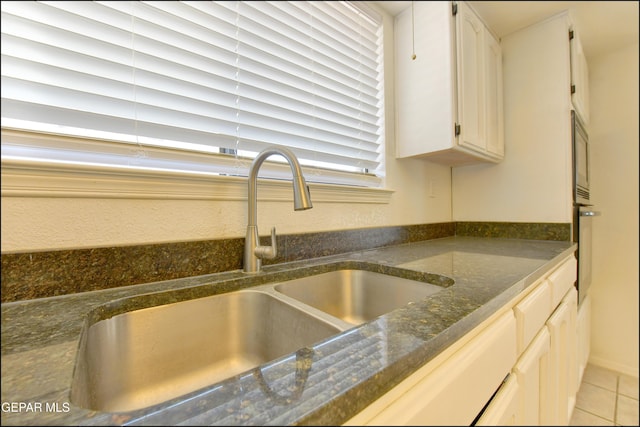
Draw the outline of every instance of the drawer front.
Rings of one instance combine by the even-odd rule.
[[[409,389],[397,399],[372,418],[359,425],[420,425],[470,425],[515,363],[515,321],[513,313],[508,311],[432,372]]]
[[[551,288],[548,280],[543,280],[534,290],[515,306],[513,310],[517,321],[517,352],[520,356],[535,336],[544,325],[552,311],[551,300]]]
[[[577,276],[577,262],[576,257],[572,256],[566,261],[551,274],[549,275],[548,280],[551,286],[552,300],[552,308],[555,308],[560,302],[567,292],[575,283]]]
[[[475,424],[477,426],[494,426],[521,425],[519,407],[521,396],[521,391],[515,374],[511,374],[497,392],[485,411]]]

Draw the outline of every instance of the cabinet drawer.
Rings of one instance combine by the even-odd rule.
[[[515,320],[512,312],[508,311],[475,337],[466,345],[435,369],[400,394],[396,400],[385,406],[383,410],[367,420],[358,419],[358,425],[469,425],[485,405],[516,361],[515,348]],[[355,418],[346,425],[355,425]],[[402,382],[398,387],[404,387]]]
[[[572,256],[566,261],[551,274],[547,277],[551,287],[552,300],[551,305],[552,309],[558,305],[567,292],[575,283],[577,274],[577,261],[574,256]]]
[[[531,341],[543,326],[552,311],[551,300],[551,288],[547,280],[543,280],[537,287],[513,308],[517,324],[517,351],[518,355],[522,354]]]
[[[495,396],[475,425],[480,426],[520,425],[519,414],[520,392],[520,387],[517,381],[517,375],[511,374],[497,392]]]

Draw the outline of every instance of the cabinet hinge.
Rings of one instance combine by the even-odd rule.
[[[571,85],[571,94],[574,94],[576,91],[576,87],[575,85]]]
[[[457,3],[453,2],[452,5],[452,15],[455,16],[457,15],[458,7]]]
[[[572,40],[574,38],[574,34],[573,30],[570,30],[569,33],[569,40]]]
[[[461,131],[460,125],[456,123],[454,128],[455,136],[459,136]]]

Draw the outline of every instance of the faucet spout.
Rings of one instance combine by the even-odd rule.
[[[304,210],[312,208],[312,204],[308,188],[299,163],[294,153],[285,147],[271,146],[260,152],[255,158],[250,168],[248,180],[248,222],[245,240],[243,269],[245,273],[258,273],[261,268],[261,258],[273,259],[277,254],[275,227],[271,230],[271,246],[260,246],[257,227],[257,177],[259,169],[265,159],[272,155],[280,155],[286,159],[291,168],[293,179],[294,210]]]

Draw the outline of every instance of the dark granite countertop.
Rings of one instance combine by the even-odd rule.
[[[247,276],[240,270],[92,292],[2,304],[2,425],[340,425],[376,400],[487,318],[577,249],[572,242],[465,237],[450,237],[264,267],[260,274]],[[302,389],[292,395],[291,388],[295,382],[296,354],[291,354],[260,367],[261,375],[269,381],[269,387],[249,372],[162,404],[127,413],[106,413],[81,408],[70,401],[70,389],[76,353],[83,325],[136,309],[233,291],[261,284],[285,280],[343,268],[358,268],[431,281],[444,287],[442,291],[313,345],[310,371]]]

